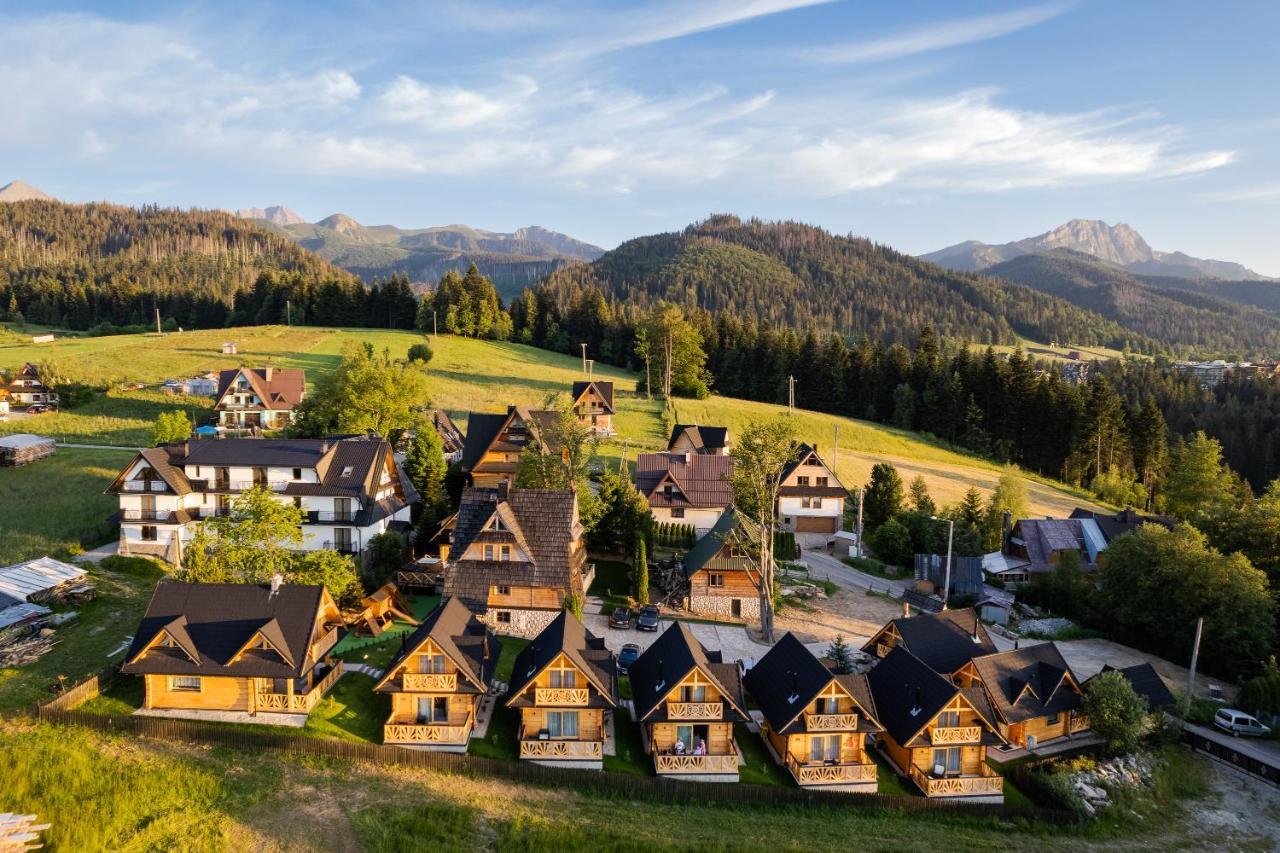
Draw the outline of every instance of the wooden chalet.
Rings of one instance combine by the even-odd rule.
[[[744,675],[745,688],[763,712],[762,735],[800,786],[871,793],[877,792],[877,766],[866,748],[868,738],[881,732],[866,674],[835,674],[789,631]]]
[[[516,658],[506,706],[520,711],[519,758],[537,763],[602,770],[609,716],[618,705],[617,678],[614,658],[601,639],[592,634],[568,610],[563,610]]]
[[[220,371],[214,407],[219,426],[233,430],[268,429],[283,429],[291,422],[294,408],[305,398],[305,375],[302,369],[252,368],[243,367]]]
[[[590,428],[591,432],[597,435],[612,435],[614,431],[612,425],[612,418],[615,413],[614,400],[614,385],[613,381],[590,380],[574,382],[571,393],[573,411],[579,423]]]
[[[902,617],[890,621],[871,637],[861,650],[881,659],[887,657],[891,650],[901,645],[937,672],[949,677],[975,657],[994,654],[998,651],[974,609],[965,608]]]
[[[732,502],[731,478],[733,469],[732,457],[705,454],[664,452],[639,454],[636,461],[636,487],[646,499],[656,522],[690,525],[700,535],[711,529]]]
[[[143,714],[297,725],[303,725],[307,715],[342,674],[342,661],[325,657],[342,635],[342,619],[333,600],[323,586],[273,583],[269,585],[161,582],[157,585],[120,671],[144,677]]]
[[[729,507],[721,515],[713,527],[700,538],[685,556],[682,564],[688,588],[687,608],[692,612],[707,615],[751,620],[759,617],[760,577],[756,560],[751,555],[749,529],[741,525],[733,507]]]
[[[717,426],[702,426],[695,424],[676,424],[669,439],[667,451],[678,454],[693,453],[715,455],[728,455],[728,428]]]
[[[391,711],[383,730],[383,742],[438,751],[465,752],[472,733],[480,700],[486,694],[501,647],[488,630],[461,601],[455,598],[445,598],[405,641],[374,688],[374,692],[389,694],[391,701]]]
[[[527,489],[502,487],[497,489],[465,488],[458,512],[444,523],[441,534],[449,541],[440,544],[444,594],[456,596],[500,633],[533,636],[552,622],[569,597],[582,598],[591,582],[592,568],[587,564],[583,528],[578,516],[576,493],[570,489]]]
[[[738,782],[740,757],[734,739],[734,724],[748,721],[738,664],[724,662],[719,651],[707,651],[683,622],[674,622],[628,669],[634,700],[635,718],[642,726],[646,750],[653,756],[656,774],[695,780]]]
[[[819,455],[817,449],[803,443],[796,446],[792,460],[783,470],[778,501],[779,524],[782,529],[798,533],[811,533],[832,536],[841,529],[844,516],[844,503],[848,492],[834,472]]]
[[[1030,750],[1088,730],[1088,721],[1083,712],[1083,692],[1080,684],[1054,643],[1048,642],[976,658],[964,665],[953,678],[960,687],[982,687],[994,712],[1002,736],[1009,742]]]
[[[1003,778],[988,767],[986,760],[987,747],[1005,743],[981,688],[961,688],[903,647],[895,647],[866,675],[878,718],[884,729],[879,742],[881,750],[901,776],[909,778],[927,797],[966,798],[989,802],[1003,802]]]
[[[506,414],[477,413],[473,412],[468,415],[467,432],[461,458],[461,466],[471,485],[483,488],[495,488],[500,485],[514,483],[516,470],[520,455],[530,444],[538,441],[539,431],[553,423],[560,413],[549,410],[533,410],[523,406],[509,406]]]

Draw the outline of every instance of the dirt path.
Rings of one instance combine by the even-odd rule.
[[[829,641],[842,634],[851,644],[856,639],[859,645],[883,626],[887,621],[901,615],[901,603],[876,595],[869,595],[858,589],[848,590],[842,589],[826,599],[810,599],[806,603],[810,610],[794,606],[787,608],[775,620],[778,635],[790,630],[806,643]]]

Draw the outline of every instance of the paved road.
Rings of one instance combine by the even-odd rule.
[[[812,576],[820,579],[824,578],[847,588],[869,589],[874,591],[888,594],[896,598],[900,598],[913,581],[906,579],[889,580],[862,572],[825,553],[816,551],[802,551],[801,560],[809,569]]]
[[[1185,722],[1184,729],[1196,733],[1257,760],[1275,767],[1280,767],[1280,742],[1262,738],[1234,737],[1215,728],[1201,726]]]

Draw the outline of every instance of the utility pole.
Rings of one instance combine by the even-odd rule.
[[[583,374],[587,374],[588,370],[587,363],[587,354],[586,356],[587,343],[580,343],[582,354]]]
[[[629,439],[624,437],[624,444],[619,461],[618,474],[622,475],[626,468],[626,460],[628,451]]]
[[[864,487],[860,486],[858,490],[857,529],[857,550],[859,558],[864,556],[863,539],[863,511]]]
[[[155,309],[155,317],[156,323],[157,335],[163,335],[162,331],[160,313],[157,306]]]
[[[287,326],[291,326],[291,300],[286,300],[286,322]]]
[[[589,359],[587,362],[587,377],[588,381],[593,381],[594,359]]]
[[[1191,704],[1194,700],[1194,685],[1203,625],[1203,617],[1199,617],[1197,620],[1188,678],[1186,698],[1183,708],[1183,720],[1189,713]]]
[[[437,312],[434,308],[432,312],[433,320],[433,338],[438,338]]]
[[[789,394],[788,399],[788,404],[789,414],[793,414],[795,407],[795,379],[793,375],[789,375],[788,380],[788,390]]]

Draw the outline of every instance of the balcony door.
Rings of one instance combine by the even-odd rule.
[[[829,735],[827,736],[810,736],[810,761],[816,763],[822,763],[826,762],[835,763],[840,761],[842,735]]]
[[[156,499],[154,495],[150,494],[145,494],[141,496],[140,517],[145,520],[155,519],[156,515]]]
[[[215,488],[224,490],[229,488],[229,469],[225,467],[217,467],[215,470]]]
[[[955,775],[961,772],[962,747],[936,748],[932,750],[933,758],[931,770],[934,774]]]
[[[575,711],[549,711],[546,715],[546,723],[549,737],[553,739],[577,739],[579,731],[579,713]]]
[[[448,710],[448,697],[421,697],[418,701],[418,724],[447,724],[449,719]]]
[[[350,553],[352,550],[351,528],[334,528],[334,540],[335,550],[344,553]]]
[[[676,740],[680,745],[676,751],[685,754],[707,754],[709,742],[709,726],[705,724],[676,725]]]
[[[334,521],[350,521],[352,517],[351,512],[351,498],[334,498]]]

